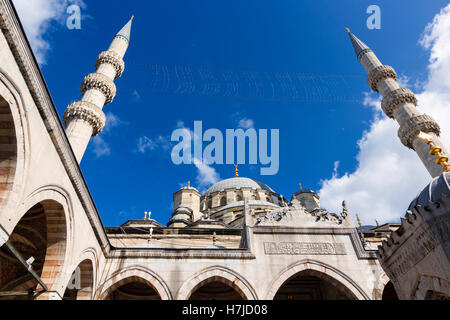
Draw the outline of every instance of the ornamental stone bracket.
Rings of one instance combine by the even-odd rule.
[[[125,66],[125,64],[123,60],[118,54],[113,51],[109,50],[110,51],[104,51],[100,53],[97,59],[95,64],[95,68],[97,69],[101,66],[99,65],[106,63],[111,65],[115,68],[116,72],[115,79],[120,78],[124,70]]]
[[[412,91],[408,89],[404,88],[400,88],[393,91],[383,98],[381,106],[386,115],[391,118],[394,118],[394,113],[397,107],[403,104],[410,103],[417,107],[418,103],[417,99]]]
[[[281,207],[263,214],[257,214],[251,209],[249,210],[250,214],[254,221],[253,226],[269,226],[273,225],[278,226],[308,226],[312,227],[325,226],[329,225],[330,226],[339,225],[337,226],[347,225],[348,210],[344,201],[343,204],[343,212],[339,215],[328,211],[324,209],[316,209],[312,211],[307,211],[297,199],[293,199],[289,207]]]
[[[437,202],[433,202],[429,201],[427,205],[423,206],[418,205],[412,211],[408,211],[406,215],[402,220],[401,227],[391,234],[390,238],[379,247],[378,253],[378,257],[381,264],[386,273],[393,282],[397,289],[399,279],[407,275],[410,279],[414,273],[421,272],[419,264],[423,259],[429,255],[439,255],[441,251],[434,250],[441,245],[444,256],[435,257],[433,261],[439,261],[444,264],[439,268],[446,271],[450,266],[450,253],[447,248],[450,240],[450,218],[448,209],[450,201],[450,197],[445,195]],[[399,291],[405,291],[403,295],[406,300],[410,292],[400,286]],[[445,274],[440,276],[445,278]]]
[[[413,149],[413,145],[412,144],[419,134],[421,132],[429,133],[430,132],[435,133],[438,137],[440,134],[440,127],[436,121],[430,116],[426,115],[420,115],[410,119],[401,126],[398,131],[398,136],[403,144],[408,148]]]
[[[81,93],[83,94],[90,89],[96,89],[103,93],[106,99],[105,105],[112,102],[116,94],[116,87],[113,81],[104,75],[99,73],[91,73],[86,76],[83,81],[81,87]]]
[[[378,83],[382,80],[387,78],[391,78],[395,80],[396,82],[397,78],[397,75],[395,71],[391,66],[384,65],[382,66],[377,67],[370,72],[367,79],[367,82],[372,90],[375,92],[378,92]]]
[[[72,119],[81,119],[87,122],[92,126],[93,130],[93,136],[99,135],[103,129],[106,123],[106,117],[102,110],[98,107],[92,103],[84,101],[76,101],[69,105],[64,113],[63,118],[66,128]]]

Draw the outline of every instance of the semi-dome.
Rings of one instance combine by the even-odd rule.
[[[243,177],[233,177],[235,178],[226,179],[219,182],[214,185],[207,190],[204,194],[205,196],[216,192],[220,192],[225,190],[236,189],[246,188],[250,188],[255,190],[260,189],[264,190],[268,192],[275,192],[269,187],[265,184],[261,182],[249,178]]]
[[[430,184],[425,187],[419,194],[411,203],[408,210],[412,210],[415,207],[419,205],[423,206],[427,205],[429,201],[434,202],[440,200],[443,195],[450,197],[450,172],[446,172],[433,179]]]

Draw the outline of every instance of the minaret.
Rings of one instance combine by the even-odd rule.
[[[396,120],[399,124],[398,136],[403,144],[407,147],[415,150],[421,160],[432,177],[438,176],[449,169],[447,161],[448,154],[439,138],[440,132],[440,128],[436,121],[430,116],[420,113],[417,108],[418,101],[413,93],[408,89],[399,87],[397,83],[397,75],[393,68],[382,64],[371,49],[347,29],[357,57],[359,62],[363,65],[368,74],[367,82],[373,91],[381,93],[383,97],[382,104],[382,109],[387,116]]]
[[[63,117],[67,135],[78,162],[80,163],[91,137],[99,134],[104,128],[106,121],[106,117],[102,110],[105,105],[112,102],[116,94],[116,87],[113,81],[121,76],[124,70],[124,63],[123,58],[128,48],[133,16],[128,23],[124,26],[114,38],[108,50],[101,53],[97,58],[95,66],[97,71],[86,76],[83,81],[81,86],[82,100],[71,103],[67,108]]]

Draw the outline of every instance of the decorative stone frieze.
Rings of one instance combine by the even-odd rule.
[[[412,143],[416,138],[419,134],[421,132],[429,133],[430,132],[434,133],[439,136],[440,134],[440,127],[436,121],[430,116],[424,114],[414,117],[410,119],[401,126],[398,131],[398,136],[403,144],[409,148],[413,149]]]
[[[70,104],[67,108],[63,116],[64,123],[67,127],[69,122],[73,119],[81,119],[86,121],[92,126],[93,130],[93,136],[98,135],[103,129],[105,125],[106,121],[106,117],[102,110],[98,107],[90,102],[82,101],[78,101]]]
[[[371,49],[367,48],[362,50],[361,51],[357,56],[358,61],[362,60],[361,59],[366,53],[373,52]]]
[[[97,70],[99,68],[101,64],[106,64],[104,63],[110,64],[115,68],[116,72],[115,79],[120,78],[125,68],[125,64],[122,58],[118,54],[113,51],[103,51],[98,57],[95,66]]]
[[[395,71],[392,67],[385,65],[377,67],[370,72],[368,76],[367,81],[370,87],[373,91],[378,92],[378,85],[379,81],[380,81],[387,78],[391,78],[395,80],[397,80],[397,75]]]
[[[85,77],[82,83],[81,87],[81,91],[83,95],[87,90],[92,89],[96,89],[102,92],[106,98],[105,105],[112,102],[116,94],[116,87],[113,81],[107,77],[101,74],[97,73],[91,73]]]
[[[417,106],[418,102],[413,92],[408,89],[404,88],[400,88],[393,91],[383,98],[381,106],[386,115],[391,118],[394,118],[394,112],[398,106],[406,103],[410,103]]]

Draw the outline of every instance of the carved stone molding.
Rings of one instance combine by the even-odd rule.
[[[370,72],[368,76],[367,81],[370,87],[373,91],[378,92],[378,82],[386,78],[391,78],[395,80],[397,80],[397,75],[395,71],[392,67],[385,65],[377,67]]]
[[[416,138],[421,131],[426,133],[430,132],[434,133],[439,136],[440,134],[440,128],[438,124],[431,116],[425,115],[420,115],[410,119],[401,126],[398,131],[398,136],[403,144],[409,148],[413,149],[412,143]]]
[[[81,119],[86,121],[92,126],[93,130],[93,136],[99,135],[103,129],[106,123],[106,117],[102,110],[98,107],[90,102],[82,101],[78,101],[70,104],[67,108],[63,116],[65,126],[67,127],[70,121],[74,119]]]
[[[9,0],[0,0],[0,26],[29,90],[34,101],[40,113],[68,175],[81,201],[83,207],[93,227],[96,236],[101,246],[103,253],[106,254],[110,249],[110,245],[105,233],[98,213],[86,184],[83,178],[77,161],[71,149],[53,102],[47,89],[35,59],[27,42],[26,38]]]
[[[394,112],[397,107],[402,104],[409,103],[413,104],[413,105],[417,106],[418,102],[413,92],[408,89],[404,88],[400,88],[393,91],[383,98],[381,106],[386,115],[391,118],[394,118]]]
[[[106,98],[105,105],[112,102],[116,94],[116,87],[113,81],[104,75],[97,73],[91,73],[86,76],[83,81],[81,87],[81,91],[83,95],[87,90],[92,89],[96,89],[102,92]]]
[[[110,64],[115,68],[116,72],[115,79],[120,78],[125,68],[125,64],[123,60],[118,54],[113,51],[103,51],[98,57],[95,66],[97,70],[101,64],[105,64],[106,63]]]

